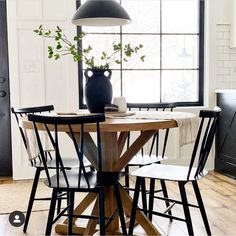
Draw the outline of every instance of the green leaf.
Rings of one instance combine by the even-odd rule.
[[[56,47],[57,50],[61,49],[62,47],[59,41]]]
[[[62,32],[62,30],[58,25],[57,28],[56,32]]]
[[[76,56],[74,54],[73,59],[76,63],[78,61]]]
[[[72,51],[76,49],[76,46],[74,44],[70,46],[69,50]]]
[[[121,43],[115,44],[113,41],[113,50],[116,51],[121,51],[122,49],[122,44]]]
[[[80,35],[80,37],[82,37],[86,36],[86,33],[85,32],[81,32]]]
[[[104,66],[104,69],[109,69],[109,64],[107,62]]]
[[[57,52],[57,54],[54,54],[55,60],[57,60],[61,57],[60,56]]]
[[[103,51],[102,53],[101,60],[105,60],[109,57],[107,57],[107,53],[106,53]]]
[[[83,32],[82,32],[78,35],[74,36],[74,41],[81,41],[82,39],[86,34]]]
[[[47,36],[51,35],[51,31],[49,29],[46,33],[45,31],[45,35]]]
[[[82,55],[78,54],[77,55],[77,59],[78,61],[82,61],[83,57]]]
[[[83,49],[83,53],[88,54],[92,49],[93,48],[89,45],[88,47]]]
[[[57,36],[55,36],[55,40],[57,41],[61,39],[62,37],[61,33],[57,33]]]
[[[78,36],[74,36],[73,40],[76,41],[80,41],[82,39]]]

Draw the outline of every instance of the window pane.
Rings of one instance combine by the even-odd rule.
[[[126,10],[130,16],[131,20],[132,18],[132,23],[124,26],[123,25],[122,29],[124,33],[159,33],[160,29],[160,0],[128,0],[122,0],[122,5]]]
[[[104,51],[109,55],[111,55],[113,52],[112,47],[113,49],[113,42],[117,43],[121,42],[118,40],[120,39],[119,35],[93,35],[88,34],[83,40],[83,48],[87,48],[89,44],[93,49],[89,55],[91,59],[91,56],[94,56],[95,60],[95,66],[98,66],[102,64],[104,65],[105,64],[104,59],[102,62],[101,59],[100,60],[103,51]],[[115,64],[115,59],[120,59],[120,55],[119,53],[115,55],[114,56],[112,60],[110,60],[110,68],[114,69],[120,68],[120,65]],[[86,68],[87,67],[84,63],[82,68]]]
[[[162,29],[163,33],[194,33],[198,33],[198,20],[199,4],[199,0],[163,0],[162,11]]]
[[[162,54],[163,58],[162,61],[162,65],[163,69],[175,69],[179,68],[183,69],[190,68],[197,68],[198,66],[198,36],[194,35],[163,35],[162,40],[163,45],[162,50]]]
[[[111,83],[112,83],[113,93],[113,97],[120,97],[121,95],[121,78],[120,71],[118,70],[112,70]]]
[[[162,71],[162,102],[196,102],[199,100],[198,93],[198,71],[196,70],[188,71],[184,70],[186,71]]]
[[[160,67],[160,36],[150,35],[139,35],[137,38],[137,35],[123,35],[122,40],[124,45],[125,44],[129,43],[133,46],[141,44],[143,44],[143,47],[138,54],[133,56],[128,62],[124,62],[123,64],[123,68],[126,69],[159,69]],[[140,59],[139,59],[141,55],[145,55],[145,58],[143,63]]]
[[[86,33],[110,33],[119,34],[120,30],[120,27],[115,26],[111,27],[113,26],[107,27],[100,27],[84,26],[80,28],[82,29],[82,31]]]
[[[102,33],[117,34],[121,33],[120,32],[120,27],[115,26],[103,27],[88,26],[86,27],[87,26],[83,26],[81,27],[82,31],[82,32],[89,33],[96,33],[94,34],[99,33],[99,34]]]
[[[160,97],[160,72],[158,71],[123,71],[123,95],[126,99],[127,102],[134,103],[149,103],[158,102]]]

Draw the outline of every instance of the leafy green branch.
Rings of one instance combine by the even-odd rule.
[[[103,50],[102,52],[99,58],[100,58],[101,64],[99,65],[95,63],[95,58],[92,54],[93,48],[89,45],[85,48],[81,48],[79,42],[87,35],[83,32],[79,35],[74,36],[73,41],[69,40],[63,31],[59,26],[54,30],[48,30],[44,29],[42,25],[33,31],[38,35],[50,39],[54,39],[55,43],[53,46],[49,45],[48,48],[48,57],[57,60],[66,55],[72,55],[74,61],[79,62],[83,61],[89,68],[93,68],[108,69],[113,62],[117,64],[121,64],[123,62],[127,62],[133,55],[138,54],[143,47],[142,43],[133,47],[129,44],[122,45],[121,43],[117,43],[113,42],[112,48],[112,52],[109,54]],[[138,58],[143,62],[145,58],[144,54]],[[122,52],[122,61],[118,56]]]

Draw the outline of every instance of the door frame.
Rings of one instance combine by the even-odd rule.
[[[12,155],[11,134],[11,124],[10,101],[10,97],[9,74],[8,48],[7,25],[6,1],[7,0],[1,0],[0,3],[0,61],[0,131],[0,172],[0,176],[12,176]]]

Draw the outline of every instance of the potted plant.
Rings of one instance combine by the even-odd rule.
[[[117,43],[113,42],[112,47],[112,52],[109,54],[104,51],[97,57],[100,61],[95,61],[95,57],[92,53],[93,49],[90,45],[85,48],[81,48],[79,42],[87,35],[83,32],[79,35],[74,36],[73,40],[69,40],[63,31],[59,26],[54,30],[45,30],[41,24],[37,29],[33,30],[36,34],[45,38],[55,39],[55,45],[48,45],[48,57],[57,60],[66,55],[72,55],[74,62],[82,62],[82,60],[87,67],[84,74],[86,78],[85,93],[85,97],[87,106],[90,112],[95,113],[100,112],[104,112],[104,108],[105,104],[110,104],[112,99],[112,86],[110,80],[112,73],[110,67],[113,63],[117,64],[121,64],[122,62],[118,56],[122,51],[123,57],[123,62],[127,62],[133,55],[138,54],[143,47],[142,43],[136,46],[132,46],[129,44],[122,45],[121,43]],[[139,60],[144,61],[145,56],[143,55],[139,57]]]

